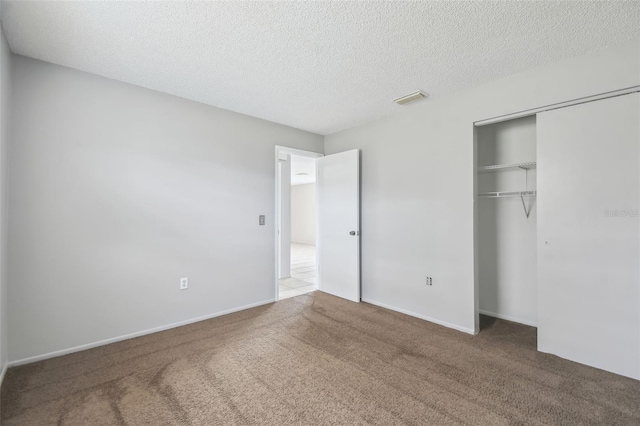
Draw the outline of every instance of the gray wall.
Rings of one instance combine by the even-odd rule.
[[[429,100],[407,107],[398,107],[399,114],[372,123],[329,135],[325,139],[325,153],[330,154],[355,148],[362,149],[362,293],[365,300],[468,332],[477,331],[475,308],[477,302],[474,277],[474,121],[640,84],[640,42],[636,40],[621,47],[576,58],[521,74],[444,98]],[[425,276],[433,276],[433,286],[425,286]]]
[[[7,344],[8,327],[7,290],[7,204],[6,200],[7,186],[7,150],[9,138],[9,129],[11,82],[11,65],[12,57],[2,29],[0,27],[0,370],[5,366],[8,359]]]
[[[275,144],[322,152],[323,138],[317,135],[74,70],[21,57],[13,57],[14,97],[9,200],[10,321],[9,330],[9,357],[12,362],[273,300],[275,296],[274,218]],[[179,278],[189,276],[189,290],[179,291]],[[258,226],[258,215],[266,214],[267,226]]]

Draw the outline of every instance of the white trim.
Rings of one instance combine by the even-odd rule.
[[[279,301],[280,249],[280,230],[281,214],[280,210],[281,186],[279,168],[279,164],[282,154],[299,156],[313,158],[319,158],[324,156],[324,154],[311,151],[303,150],[277,145],[275,147],[275,214],[274,212],[275,221],[274,225],[275,233],[275,275],[274,283],[275,291],[275,301]],[[316,269],[318,267],[317,254],[316,255]],[[319,243],[318,239],[316,237],[316,248]],[[316,182],[317,180],[317,166],[316,168]]]
[[[508,321],[523,324],[529,326],[536,327],[537,329],[537,322],[535,322],[524,320],[510,316],[506,315],[500,314],[495,313],[480,309],[478,313],[489,316]]]
[[[34,356],[8,362],[5,368],[18,366],[48,359],[73,353],[109,344],[134,338],[167,330],[178,327],[206,320],[236,312],[276,302],[272,299],[263,301],[211,314],[170,324],[141,331],[115,337],[95,342]]]
[[[449,328],[469,334],[476,334],[474,330],[469,328],[464,327],[444,321],[440,320],[420,314],[416,313],[403,309],[395,307],[379,302],[368,299],[362,298],[361,301],[367,303],[378,306],[424,320],[443,326]]]
[[[275,148],[277,153],[285,153],[290,155],[306,157],[315,158],[324,156],[325,154],[312,151],[303,150],[299,149],[276,145]]]
[[[613,91],[585,97],[579,98],[572,100],[549,105],[522,111],[495,117],[481,120],[474,122],[474,126],[482,126],[532,115],[542,112],[548,111],[580,104],[633,93],[640,91],[640,85]]]

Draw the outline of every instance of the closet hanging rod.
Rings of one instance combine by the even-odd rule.
[[[516,191],[494,192],[478,193],[478,197],[483,198],[495,198],[518,197],[533,197],[537,195],[537,191],[533,190],[534,191]]]
[[[633,93],[640,92],[640,86],[633,86],[627,88],[603,93],[595,95],[583,97],[568,101],[552,104],[545,106],[503,115],[481,120],[474,122],[474,126],[478,127],[523,117],[534,115],[541,112],[553,110],[580,104]]]

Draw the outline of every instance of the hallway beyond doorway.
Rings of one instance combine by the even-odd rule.
[[[291,277],[285,278],[279,280],[279,300],[280,300],[308,293],[317,290],[316,246],[312,245],[296,243],[291,243]]]

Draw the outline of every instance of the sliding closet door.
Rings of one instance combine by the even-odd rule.
[[[640,95],[636,93],[542,113],[537,118],[538,158],[538,350],[633,378],[640,378],[640,295],[639,288],[640,232],[638,212],[640,195]]]

